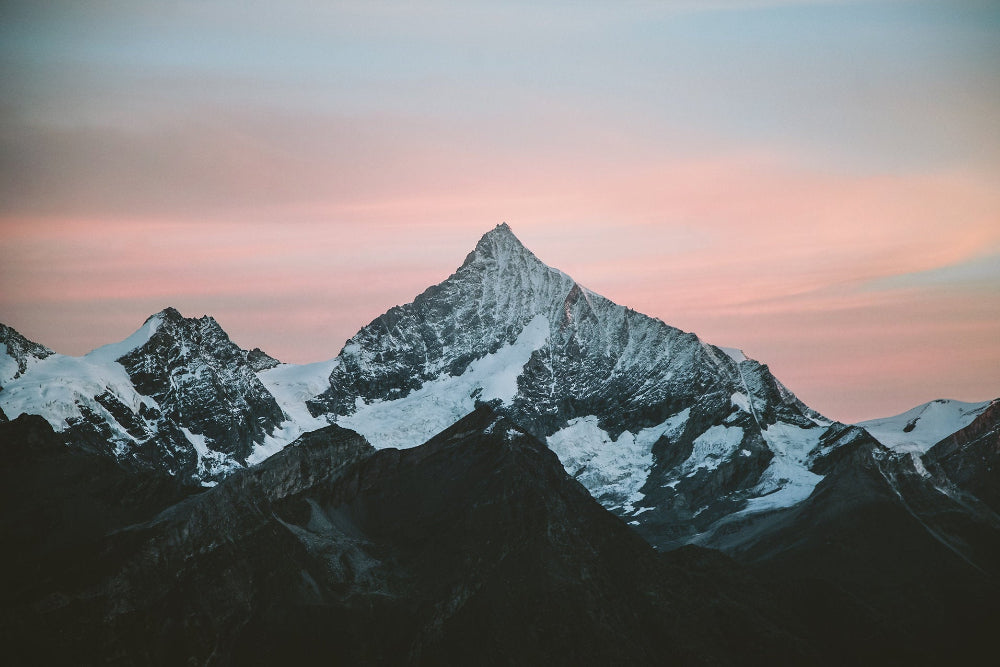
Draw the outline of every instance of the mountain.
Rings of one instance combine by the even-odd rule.
[[[990,406],[990,402],[969,403],[946,399],[939,399],[921,405],[895,416],[861,422],[856,425],[865,429],[881,443],[895,451],[924,453],[941,440],[969,425],[980,414]]]
[[[24,358],[24,370],[4,386],[0,396],[0,407],[10,419],[22,414],[40,414],[73,442],[82,443],[127,465],[166,471],[185,479],[209,483],[248,463],[253,453],[285,418],[279,406],[257,377],[256,369],[272,366],[261,352],[251,353],[238,348],[212,317],[186,318],[170,307],[148,318],[141,328],[122,342],[103,346],[79,358],[53,353],[35,344],[8,344],[7,366]],[[11,356],[10,350],[29,350],[28,356]]]
[[[1000,514],[1000,399],[996,399],[979,411],[972,422],[943,439],[928,450],[923,459],[929,469],[943,476],[962,490],[973,495]]]
[[[454,274],[409,302],[392,308],[355,334],[334,359],[307,365],[282,364],[260,350],[241,350],[211,317],[185,318],[171,307],[152,316],[131,337],[78,358],[55,354],[5,328],[7,354],[0,357],[11,378],[0,391],[0,411],[8,417],[39,413],[70,440],[135,468],[166,471],[187,481],[209,485],[274,454],[301,435],[334,423],[362,434],[376,449],[415,447],[485,403],[512,420],[554,451],[565,468],[605,507],[622,517],[652,544],[665,549],[685,544],[753,516],[795,507],[810,496],[827,473],[817,461],[830,455],[823,443],[837,443],[842,429],[803,404],[762,365],[734,349],[722,348],[595,294],[563,273],[544,264],[503,223],[484,235]],[[886,443],[914,454],[913,465],[920,464],[920,452],[969,421],[987,404],[934,403],[900,416],[863,425]]]
[[[25,373],[32,366],[40,360],[52,355],[53,351],[39,344],[29,340],[12,328],[0,323],[0,389]]]
[[[789,605],[808,608],[815,624],[839,626],[855,640],[852,649],[858,651],[848,662],[895,663],[901,659],[887,654],[908,646],[920,648],[903,662],[932,665],[943,660],[972,665],[993,652],[995,600],[1000,592],[1000,517],[976,497],[963,492],[945,477],[930,474],[916,454],[891,451],[858,426],[843,426],[828,434],[817,453],[813,468],[825,475],[811,496],[798,505],[771,513],[730,519],[711,534],[696,540],[702,545],[721,549],[760,575],[775,582],[790,596]]]
[[[724,350],[593,293],[563,273],[545,265],[520,243],[505,223],[483,236],[458,270],[442,283],[429,288],[409,304],[392,308],[353,336],[333,363],[326,387],[305,403],[311,417],[324,418],[360,432],[376,447],[413,447],[483,403],[492,404],[550,446],[565,466],[602,504],[634,522],[645,535],[657,535],[664,543],[683,542],[725,515],[793,504],[808,495],[820,477],[809,471],[804,461],[830,422],[805,406],[762,365],[736,350]]]
[[[5,655],[16,664],[471,664],[663,664],[724,664],[823,663],[826,659],[809,643],[797,618],[732,561],[695,548],[660,555],[594,501],[541,442],[485,405],[419,448],[375,451],[357,434],[333,425],[304,437],[260,465],[230,475],[214,487],[179,499],[152,474],[120,471],[101,483],[117,492],[84,491],[103,500],[77,508],[91,531],[60,531],[61,542],[48,548],[43,576],[20,577],[26,564],[2,572],[11,593],[0,606]],[[31,527],[37,504],[53,508],[56,529],[69,501],[55,480],[74,470],[76,479],[110,463],[94,454],[37,443],[0,450],[0,475],[20,492],[28,479],[36,495],[5,509],[4,544],[12,537],[8,524]],[[24,416],[7,425],[44,441],[55,436],[44,420]],[[142,507],[130,506],[136,495],[145,499]]]

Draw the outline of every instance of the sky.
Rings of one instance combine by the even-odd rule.
[[[821,414],[848,422],[894,414],[939,397],[976,401],[1000,397],[1000,3],[993,1],[856,1],[788,0],[449,2],[229,1],[7,0],[0,13],[0,321],[59,352],[77,355],[129,335],[151,314],[172,305],[188,316],[212,315],[245,349],[258,346],[283,361],[301,363],[331,359],[362,325],[453,273],[481,235],[506,220],[529,250],[594,291],[717,344],[742,348]]]

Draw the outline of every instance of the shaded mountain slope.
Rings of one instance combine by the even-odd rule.
[[[982,410],[972,423],[933,446],[923,458],[929,468],[940,473],[961,489],[973,495],[988,505],[996,512],[1000,513],[1000,400],[995,400]]]
[[[834,440],[822,443],[827,456],[814,464],[826,474],[812,495],[798,506],[772,513],[723,522],[701,543],[721,548],[768,578],[780,583],[794,606],[808,609],[831,628],[841,628],[857,636],[855,659],[871,662],[873,658],[922,664],[979,659],[992,645],[995,600],[1000,592],[1000,518],[974,498],[955,493],[955,488],[927,474],[909,454],[894,454],[857,427],[844,427]]]
[[[697,551],[659,555],[566,476],[556,457],[532,436],[487,409],[481,409],[417,449],[374,452],[359,436],[334,426],[297,443],[265,462],[168,508],[149,521],[123,527],[72,549],[72,558],[83,564],[76,575],[45,583],[2,612],[8,647],[24,664],[179,664],[361,664],[661,664],[666,657],[676,664],[762,664],[775,661],[815,662],[820,659],[800,637],[795,619],[729,560]]]
[[[286,418],[255,372],[278,363],[258,350],[250,353],[236,346],[213,318],[185,318],[171,307],[148,318],[141,328],[123,341],[103,346],[81,357],[54,354],[34,344],[8,348],[8,355],[0,355],[0,364],[22,362],[23,371],[2,388],[0,403],[9,417],[25,414],[41,414],[57,430],[66,433],[69,439],[133,467],[170,473],[190,482],[215,480],[245,465],[252,454]],[[12,356],[10,350],[28,350],[35,357]]]

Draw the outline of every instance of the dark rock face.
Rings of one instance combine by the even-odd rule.
[[[232,475],[213,488],[185,499],[144,520],[169,494],[126,516],[112,513],[94,530],[52,550],[56,575],[29,579],[1,610],[6,651],[20,664],[371,664],[662,664],[665,659],[680,664],[822,663],[794,618],[750,576],[729,560],[694,548],[675,554],[657,554],[568,477],[553,454],[525,431],[484,408],[419,448],[375,452],[356,434],[334,426],[310,435],[258,466]]]
[[[287,417],[257,376],[257,370],[273,367],[279,363],[258,349],[248,352],[236,346],[212,317],[185,318],[171,307],[148,318],[141,328],[124,341],[104,346],[82,357],[57,356],[4,326],[0,334],[7,342],[7,356],[0,356],[0,369],[6,373],[18,368],[0,398],[9,400],[16,410],[41,414],[79,445],[137,468],[166,471],[190,482],[213,481],[244,465],[255,445],[263,442]]]
[[[909,454],[894,454],[860,428],[840,426],[831,430],[818,452],[814,466],[826,475],[809,498],[793,508],[723,522],[701,543],[722,549],[763,576],[773,579],[791,598],[790,605],[804,607],[837,636],[851,635],[858,640],[842,647],[853,661],[938,664],[942,661],[969,662],[992,652],[992,613],[1000,586],[1000,518],[982,503],[921,470]]]
[[[42,417],[23,415],[0,426],[0,541],[4,546],[0,559],[0,636],[5,647],[5,661],[10,664],[47,665],[47,652],[59,646],[59,632],[85,622],[79,605],[64,596],[64,592],[86,591],[91,582],[114,573],[117,563],[103,561],[101,544],[109,533],[131,523],[149,520],[158,512],[196,491],[163,473],[124,470],[111,459],[72,447]],[[94,664],[97,660],[90,658],[80,664]]]
[[[154,398],[163,418],[198,435],[204,435],[213,450],[242,461],[250,454],[254,441],[259,441],[285,419],[280,408],[258,379],[244,352],[230,340],[228,336],[210,316],[197,319],[183,318],[176,310],[169,308],[161,312],[162,322],[148,342],[117,360],[125,367],[138,393]]]
[[[29,340],[12,328],[0,323],[0,345],[4,345],[6,354],[11,358],[16,367],[13,372],[5,373],[0,372],[0,387],[9,381],[18,377],[25,372],[31,359],[43,359],[53,354],[52,350],[44,346]]]
[[[943,475],[954,484],[986,503],[995,512],[1000,513],[1000,400],[996,400],[969,425],[932,447],[924,456],[925,463],[929,468]]]
[[[254,348],[246,353],[247,362],[254,372],[258,372],[278,366],[281,362],[262,351],[260,348]]]

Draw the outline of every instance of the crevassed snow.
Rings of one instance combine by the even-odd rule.
[[[652,447],[661,436],[674,437],[681,431],[689,418],[690,407],[655,426],[644,429],[634,435],[625,430],[616,440],[598,426],[599,420],[595,415],[571,419],[567,426],[547,437],[547,444],[558,457],[569,474],[576,477],[587,489],[607,507],[622,505],[625,512],[631,512],[635,503],[642,499],[640,490],[645,483],[653,462]]]
[[[329,388],[331,374],[341,361],[335,358],[327,361],[302,365],[290,364],[281,364],[275,367],[261,371],[257,375],[265,387],[272,395],[287,417],[293,422],[312,426],[309,430],[327,425],[326,420],[319,420],[311,415],[306,407],[306,402]]]
[[[359,432],[376,448],[409,448],[421,444],[475,409],[475,399],[508,401],[516,395],[518,377],[534,351],[546,344],[550,328],[548,320],[544,315],[536,315],[525,327],[513,343],[504,346],[496,352],[473,362],[461,376],[444,375],[426,383],[420,388],[399,399],[366,403],[361,398],[357,400],[355,413],[337,418],[335,423]]]
[[[723,461],[729,458],[736,452],[743,440],[744,432],[741,427],[733,426],[716,425],[711,427],[694,440],[691,454],[681,467],[685,471],[692,475],[698,469],[714,470]]]
[[[0,396],[0,406],[11,419],[23,413],[42,415],[58,432],[69,427],[67,420],[82,417],[81,405],[105,417],[109,427],[119,431],[122,440],[132,439],[94,398],[108,391],[136,414],[143,403],[157,408],[155,401],[138,393],[124,367],[114,361],[147,342],[162,322],[162,317],[158,314],[148,319],[142,327],[123,341],[103,346],[81,357],[53,354],[43,359],[31,362],[24,374],[4,386]],[[121,452],[120,442],[117,451]]]
[[[749,499],[747,505],[739,514],[747,514],[769,510],[790,507],[806,499],[823,477],[809,471],[806,467],[784,457],[775,457],[762,475],[753,492],[763,494]]]
[[[324,417],[312,417],[305,403],[330,387],[329,377],[340,362],[338,357],[327,361],[301,365],[283,364],[257,372],[258,378],[275,399],[287,419],[260,443],[256,443],[247,460],[247,465],[254,465],[275,454],[304,433],[327,426],[330,422]]]
[[[792,506],[806,499],[823,477],[808,470],[807,457],[818,445],[823,432],[823,428],[804,428],[779,422],[760,432],[774,455],[769,465],[752,491],[757,496],[749,499],[747,505],[739,514],[746,514]]]
[[[153,400],[137,393],[123,366],[116,363],[96,363],[90,356],[76,357],[54,354],[35,363],[22,375],[5,386],[0,395],[0,406],[11,420],[21,414],[36,414],[45,418],[55,430],[60,431],[68,427],[67,419],[83,417],[79,405],[85,405],[100,415],[107,411],[93,399],[108,390],[134,412],[138,413],[141,403],[155,405]],[[108,415],[109,426],[117,423]]]
[[[919,406],[895,416],[860,422],[856,425],[865,429],[882,444],[899,452],[923,454],[934,445],[950,435],[967,426],[990,405],[990,401],[975,403],[964,402],[947,399],[939,399]]]

